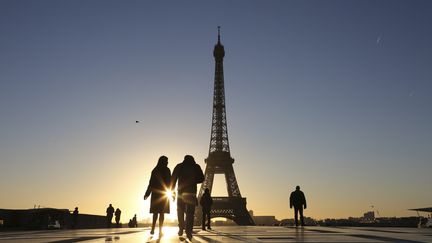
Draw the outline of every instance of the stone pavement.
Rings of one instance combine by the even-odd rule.
[[[245,226],[226,226],[224,227],[215,227],[209,231],[203,231],[198,228],[194,228],[194,236],[192,242],[200,242],[204,243],[209,242],[217,243],[228,242],[262,242],[266,243],[275,242],[371,242],[432,242],[432,229],[401,228],[343,227],[307,227],[303,228],[285,227]],[[0,242],[31,242],[35,243],[44,242],[62,243],[83,242],[116,242],[120,243],[129,242],[169,243],[170,242],[189,242],[182,238],[177,237],[177,227],[165,227],[163,236],[159,238],[156,230],[155,236],[151,236],[148,228],[137,228],[74,230],[21,231],[0,231]]]

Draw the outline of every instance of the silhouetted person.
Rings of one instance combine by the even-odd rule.
[[[204,175],[202,170],[200,166],[195,162],[194,158],[190,155],[186,155],[183,162],[178,164],[174,169],[172,176],[172,184],[171,188],[174,188],[178,180],[177,195],[178,196],[177,203],[177,212],[178,216],[179,230],[178,234],[179,236],[183,235],[183,231],[186,230],[187,239],[192,240],[192,233],[194,218],[195,206],[198,204],[196,195],[197,189],[197,184],[204,182]],[[185,220],[185,213],[186,215],[186,223]]]
[[[115,218],[116,226],[119,227],[120,225],[120,223],[121,211],[118,207],[115,212]]]
[[[200,204],[202,208],[202,230],[205,230],[205,225],[206,219],[207,217],[207,229],[211,229],[210,223],[211,221],[211,214],[210,216],[211,207],[213,203],[212,196],[211,198],[210,192],[208,188],[206,188],[205,191],[200,200]]]
[[[112,205],[113,204],[109,204],[109,206],[106,210],[107,217],[106,215],[107,223],[107,227],[111,227],[111,224],[114,213],[114,209]]]
[[[134,228],[138,227],[137,218],[136,213],[132,219],[132,227],[136,227]]]
[[[72,228],[76,228],[77,226],[79,211],[78,212],[78,207],[75,207],[75,210],[73,211],[72,220]]]
[[[128,225],[129,228],[132,228],[133,227],[132,223],[133,225],[132,220],[133,219],[130,219]]]
[[[296,186],[296,190],[291,193],[290,198],[290,207],[291,209],[294,205],[295,223],[297,227],[298,225],[298,214],[300,214],[300,217],[301,225],[304,226],[303,209],[303,208],[306,209],[307,207],[305,196],[303,192],[301,191],[300,190],[300,186]]]
[[[147,190],[145,194],[144,199],[145,200],[151,195],[150,213],[154,214],[153,215],[152,227],[150,233],[150,234],[154,234],[155,225],[159,215],[159,235],[162,236],[162,229],[164,221],[164,213],[170,213],[170,207],[169,198],[166,192],[171,190],[171,170],[167,167],[168,163],[168,158],[165,156],[161,156],[158,161],[157,166],[153,169]]]

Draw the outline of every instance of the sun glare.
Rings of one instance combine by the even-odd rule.
[[[173,192],[170,190],[166,190],[165,193],[166,196],[170,198],[173,196]]]
[[[166,188],[165,195],[170,201],[170,208],[171,212],[170,214],[166,214],[166,218],[173,220],[177,219],[176,210],[177,212],[177,205],[175,201],[174,200],[175,192],[168,189],[167,190]]]

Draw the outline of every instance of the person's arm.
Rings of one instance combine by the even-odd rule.
[[[145,194],[144,196],[144,200],[145,200],[150,196],[151,192],[151,185],[149,184]]]
[[[306,199],[304,193],[302,193],[304,202],[304,209],[308,208],[307,207]]]
[[[174,169],[171,177],[170,184],[171,184],[170,187],[173,192],[175,191],[175,187],[178,179],[179,169],[179,165],[177,165]],[[175,198],[175,193],[173,193],[174,195]]]
[[[150,195],[152,191],[152,189],[154,182],[155,176],[152,171],[151,176],[149,182],[149,184],[147,188],[146,192],[144,196],[144,200],[146,200]]]
[[[167,169],[166,186],[168,191],[171,191],[171,197],[174,202],[175,199],[175,193],[174,189],[173,189],[171,184],[172,176],[170,169],[169,168]]]
[[[204,174],[200,166],[198,165],[200,164],[196,164],[196,183],[199,184],[197,183],[202,183],[204,180]]]
[[[291,192],[289,200],[290,202],[290,208],[294,207],[293,206],[293,195]]]
[[[172,177],[170,169],[168,167],[167,171],[166,180],[167,178],[166,185],[168,190],[172,191],[171,184],[171,177]]]

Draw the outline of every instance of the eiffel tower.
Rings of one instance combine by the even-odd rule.
[[[228,138],[225,101],[223,66],[223,59],[225,55],[224,47],[220,41],[220,28],[218,25],[218,41],[214,48],[213,55],[215,59],[215,74],[214,85],[213,108],[211,134],[208,158],[204,160],[206,164],[205,175],[205,179],[201,186],[198,198],[200,199],[207,187],[211,193],[215,174],[224,174],[226,181],[228,197],[213,197],[213,204],[211,212],[211,217],[222,217],[230,219],[239,225],[254,225],[254,222],[246,207],[246,199],[241,196],[239,187],[235,175],[233,167],[234,159],[231,157]],[[200,223],[202,211],[197,213],[197,223]]]

